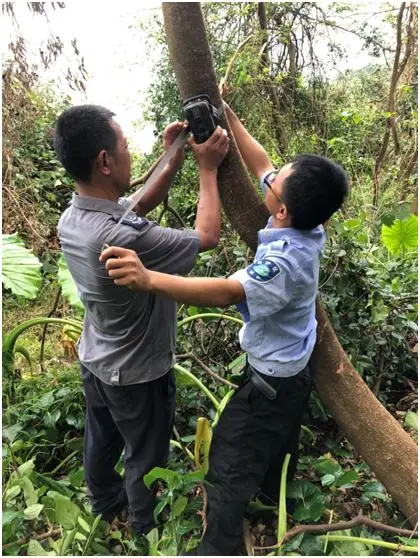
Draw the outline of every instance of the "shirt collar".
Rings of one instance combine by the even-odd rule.
[[[324,237],[323,227],[320,225],[310,230],[300,230],[292,227],[278,228],[272,228],[272,215],[270,217],[265,228],[258,231],[258,244],[267,244],[281,240],[291,240],[296,239],[301,241],[307,239],[317,242],[322,242]]]
[[[105,199],[86,196],[82,196],[76,193],[73,194],[71,205],[76,208],[91,211],[96,211],[108,214],[113,215],[117,213],[123,214],[125,210],[124,206],[116,202],[109,200]]]

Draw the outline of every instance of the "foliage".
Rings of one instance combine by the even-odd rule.
[[[416,217],[408,215],[416,184],[416,168],[409,164],[415,151],[417,113],[414,63],[401,77],[396,103],[401,152],[390,151],[381,168],[379,205],[372,207],[373,171],[389,116],[385,109],[390,71],[378,56],[388,51],[390,38],[368,24],[347,26],[377,57],[376,62],[356,71],[348,70],[336,77],[328,73],[315,45],[322,35],[349,20],[355,10],[351,5],[333,3],[328,7],[307,3],[203,3],[218,80],[224,75],[237,47],[248,37],[233,61],[226,98],[254,136],[265,146],[274,163],[280,166],[302,151],[325,154],[344,165],[352,183],[352,193],[343,211],[327,225],[328,238],[320,276],[320,291],[336,332],[352,363],[378,396],[414,437],[417,429],[416,383],[417,302]],[[84,397],[76,366],[61,359],[56,327],[47,336],[55,355],[45,362],[45,373],[39,374],[35,350],[40,340],[35,328],[50,322],[69,327],[63,334],[77,340],[82,322],[67,315],[70,306],[61,303],[55,319],[29,305],[23,308],[21,299],[6,293],[7,328],[2,349],[5,377],[3,431],[3,553],[37,555],[144,554],[125,528],[114,529],[92,514],[86,495],[82,463]],[[211,432],[234,389],[219,379],[240,384],[245,358],[238,345],[239,318],[234,312],[180,305],[178,314],[176,439],[172,440],[168,467],[151,470],[146,482],[158,484],[157,527],[148,534],[149,555],[175,555],[199,545],[203,504],[203,470],[207,469]],[[4,225],[7,233],[18,233],[43,261],[43,287],[61,285],[63,296],[74,307],[83,310],[64,261],[59,254],[55,230],[58,217],[70,198],[71,180],[60,167],[51,146],[50,131],[57,115],[69,101],[56,96],[53,87],[42,87],[29,68],[24,77],[15,56],[26,57],[23,42],[4,67],[3,112]],[[387,492],[366,464],[354,457],[351,445],[340,437],[325,408],[314,393],[300,440],[302,450],[296,479],[287,486],[287,496],[297,504],[288,522],[322,522],[346,520],[361,510],[376,520],[401,527],[403,520]],[[168,122],[181,117],[181,102],[168,55],[160,18],[145,24],[150,34],[150,54],[156,60],[154,77],[144,115],[155,123],[157,139]],[[309,555],[370,555],[388,552],[374,544],[390,539],[360,527],[320,537],[302,533],[282,547],[281,553]],[[199,254],[194,276],[227,276],[246,265],[252,257],[225,220],[219,249]],[[198,195],[198,174],[190,152],[170,191],[169,202],[187,226],[193,227]],[[254,501],[247,511],[257,545],[276,538],[272,515],[261,525],[261,507]],[[140,175],[161,151],[160,138],[149,157],[134,156],[134,171]],[[152,216],[166,226],[182,226],[174,212],[157,209]],[[331,55],[339,62],[342,58],[339,44],[331,40]],[[260,9],[266,10],[267,30],[262,29]],[[285,512],[276,524],[285,529]],[[412,545],[412,539],[400,537],[401,544]]]
[[[40,270],[41,264],[38,259],[31,250],[26,249],[22,240],[21,240],[16,233],[11,235],[2,234],[2,282],[5,288],[9,289],[16,295],[31,299],[37,298],[36,297],[41,285],[41,275]]]

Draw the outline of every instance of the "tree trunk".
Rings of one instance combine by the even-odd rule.
[[[355,448],[370,466],[409,520],[414,525],[417,520],[417,447],[414,441],[378,401],[353,367],[343,350],[321,305],[317,303],[318,339],[311,361],[315,374],[316,386],[320,397]],[[208,93],[214,105],[219,106],[221,102],[202,15],[199,3],[168,2],[162,4],[168,46],[180,91],[183,99],[202,93]],[[218,181],[221,198],[226,215],[241,237],[254,250],[257,242],[257,231],[265,225],[267,218],[267,210],[257,194],[240,157],[236,144],[232,141],[230,152],[219,169]],[[228,122],[224,120],[223,124],[229,131]]]

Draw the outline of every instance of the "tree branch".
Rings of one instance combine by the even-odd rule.
[[[360,511],[357,516],[351,520],[347,521],[340,521],[334,524],[304,525],[298,525],[287,531],[281,543],[276,545],[263,547],[253,547],[258,550],[271,550],[279,548],[291,539],[301,533],[305,533],[320,534],[340,530],[350,529],[351,528],[360,525],[364,525],[373,529],[385,531],[396,535],[410,537],[418,537],[417,529],[411,530],[394,527],[375,521],[365,516]]]

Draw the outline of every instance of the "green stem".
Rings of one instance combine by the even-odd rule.
[[[185,452],[190,459],[194,462],[194,456],[190,450],[186,447],[180,444],[178,441],[171,439],[170,441],[170,445],[179,449],[182,451],[186,451]]]
[[[13,375],[14,359],[14,347],[19,336],[28,328],[37,325],[51,323],[69,325],[80,331],[82,330],[82,323],[71,319],[67,319],[42,317],[38,317],[26,321],[18,325],[10,331],[3,341],[3,346],[2,350],[3,354],[3,366],[5,371],[5,375]]]
[[[192,380],[205,394],[211,400],[217,411],[219,408],[220,404],[218,401],[206,386],[192,373],[183,367],[178,364],[174,364],[174,370],[186,376]]]
[[[79,453],[79,450],[75,450],[70,454],[57,465],[52,471],[44,473],[45,476],[53,476],[69,461]]]
[[[233,322],[242,326],[244,322],[238,318],[231,316],[218,313],[203,313],[201,314],[197,314],[193,316],[190,316],[178,322],[178,328],[179,328],[188,323],[197,319],[204,319],[208,318],[221,319],[225,319]]]
[[[283,540],[287,530],[287,521],[286,498],[287,472],[291,456],[292,454],[287,453],[284,460],[281,473],[279,500],[278,528],[277,539],[277,543],[280,545]],[[281,547],[279,547],[277,551],[277,556],[281,556]]]
[[[418,554],[418,547],[397,544],[379,540],[375,539],[358,537],[339,535],[329,535],[328,538],[329,542],[359,542],[364,544],[376,546],[384,548],[407,552],[410,552]],[[321,535],[320,538],[321,540],[325,540],[328,535]]]

